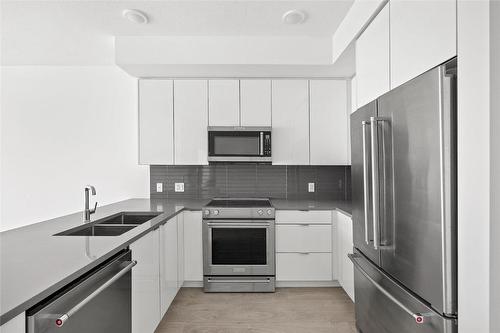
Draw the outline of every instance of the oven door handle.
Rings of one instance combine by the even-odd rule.
[[[219,223],[213,222],[208,222],[206,223],[208,227],[232,227],[230,228],[239,227],[269,227],[272,225],[268,222],[260,222],[250,223],[220,222]]]

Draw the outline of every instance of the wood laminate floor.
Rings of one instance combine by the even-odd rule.
[[[276,293],[205,293],[199,288],[182,288],[179,292],[160,324],[155,333],[258,333],[355,333],[354,304],[341,288],[278,288]]]

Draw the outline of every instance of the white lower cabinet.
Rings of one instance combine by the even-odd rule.
[[[183,221],[184,229],[184,280],[188,282],[192,282],[194,281],[199,282],[203,280],[203,265],[202,230],[202,215],[201,211],[186,211],[183,213],[184,223]]]
[[[337,222],[337,235],[338,257],[338,279],[339,283],[353,301],[354,301],[354,268],[352,263],[348,257],[348,254],[353,252],[353,242],[352,219],[343,213],[336,212]]]
[[[319,252],[332,253],[332,229],[331,225],[316,225],[306,224],[288,225],[278,224],[276,227],[276,252]]]
[[[332,279],[332,262],[331,253],[317,253],[306,252],[302,253],[276,253],[276,277],[277,281],[328,281]]]
[[[132,269],[132,333],[152,333],[156,328],[160,320],[160,292],[159,269],[160,239],[160,231],[157,229],[142,237],[130,245],[133,259],[137,261],[137,265]]]
[[[177,271],[178,275],[177,280],[177,292],[181,288],[184,282],[184,216],[185,212],[181,212],[183,213],[177,215],[177,264],[178,268]]]
[[[276,280],[279,282],[294,281],[299,282],[333,282],[336,269],[335,260],[332,259],[332,251],[335,247],[333,236],[332,211],[317,211],[281,210],[276,212]]]
[[[25,333],[26,331],[26,317],[24,312],[15,317],[4,324],[0,326],[0,333]]]
[[[178,248],[177,243],[178,235],[177,226],[178,228],[177,217],[176,216],[160,227],[160,310],[161,318],[165,314],[176,295],[178,290]]]

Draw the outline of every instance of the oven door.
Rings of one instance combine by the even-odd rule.
[[[266,276],[275,275],[275,247],[274,220],[203,220],[204,271],[204,275],[212,276],[215,275],[259,275]]]

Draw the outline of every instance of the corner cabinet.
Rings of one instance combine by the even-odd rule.
[[[272,163],[279,165],[309,165],[309,97],[308,80],[273,80],[272,86]]]
[[[157,229],[142,237],[130,245],[133,260],[137,260],[137,264],[132,271],[132,333],[153,333],[161,319],[160,308],[160,275],[159,264],[160,242],[160,231]]]
[[[173,80],[139,80],[139,164],[174,164],[174,132],[173,87]]]
[[[345,165],[349,163],[348,138],[349,134],[348,127],[348,117],[347,80],[310,80],[310,95],[309,100],[310,113],[310,165]]]
[[[4,324],[0,326],[0,333],[25,333],[26,331],[26,317],[24,312],[15,317]]]
[[[180,165],[204,165],[208,164],[208,139],[207,135],[208,117],[208,84],[206,80],[174,80],[174,148],[175,164]]]

